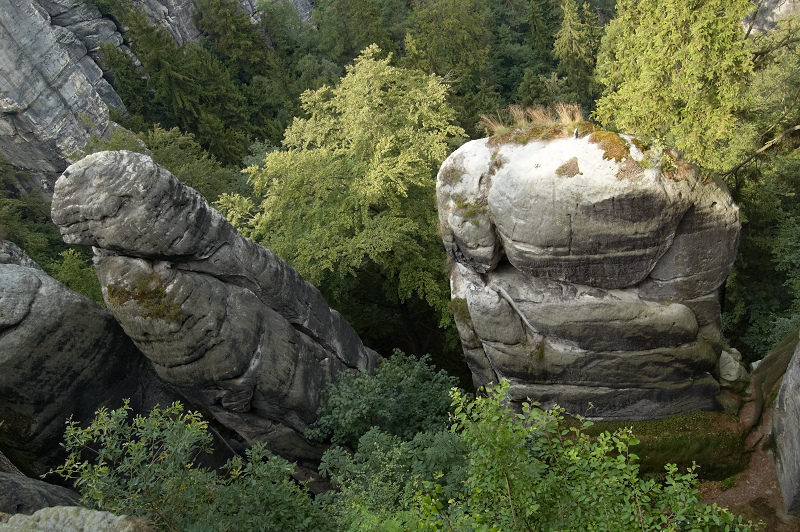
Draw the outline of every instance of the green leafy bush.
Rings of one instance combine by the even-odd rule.
[[[543,411],[525,403],[521,413],[514,413],[505,401],[509,383],[504,383],[488,391],[488,396],[469,400],[458,392],[453,393],[455,409],[453,431],[459,434],[468,450],[468,475],[462,495],[446,504],[437,496],[442,487],[428,482],[426,494],[420,494],[420,528],[426,530],[602,530],[606,531],[685,530],[718,530],[745,531],[753,528],[725,509],[700,503],[696,477],[691,468],[685,473],[679,473],[674,465],[667,465],[663,484],[652,478],[640,478],[635,456],[629,447],[638,443],[629,428],[603,433],[593,439],[583,431],[592,424],[587,422],[580,428],[565,428],[561,408]]]
[[[102,305],[104,304],[101,287],[95,270],[90,261],[82,256],[76,249],[69,249],[60,254],[62,260],[51,262],[47,270],[54,278],[65,284],[71,289],[89,298]]]
[[[333,444],[356,447],[361,437],[374,427],[407,441],[413,439],[418,432],[443,430],[446,426],[450,404],[449,390],[457,384],[457,379],[429,364],[429,357],[415,358],[396,350],[393,356],[383,361],[375,371],[375,375],[343,373],[324,393],[325,401],[319,412],[319,420],[316,428],[308,433],[310,437],[321,440],[330,437]]]
[[[225,531],[229,530],[300,531],[325,529],[323,515],[313,504],[307,492],[290,478],[295,467],[257,445],[248,450],[246,462],[238,457],[227,462],[228,476],[221,476],[196,464],[199,452],[210,450],[211,437],[207,431],[207,424],[197,412],[184,413],[180,402],[162,410],[157,407],[147,417],[137,416],[128,424],[129,408],[127,401],[122,408],[110,411],[102,407],[89,427],[82,428],[72,421],[68,422],[64,445],[69,454],[66,463],[51,471],[73,482],[80,491],[85,505],[119,514],[142,516],[151,520],[158,529],[174,531]]]

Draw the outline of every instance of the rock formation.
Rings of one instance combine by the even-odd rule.
[[[36,180],[35,185],[49,193],[56,178],[67,167],[67,156],[83,147],[92,134],[103,134],[109,127],[108,108],[100,94],[120,104],[119,98],[102,75],[102,71],[88,54],[87,46],[67,28],[52,23],[47,11],[31,0],[0,0],[0,113],[0,149],[14,166],[31,172]],[[79,23],[67,13],[62,13],[64,25],[72,22]],[[53,1],[50,6],[55,9],[59,4]]]
[[[349,368],[372,371],[378,356],[364,346],[346,321],[326,304],[320,292],[275,254],[239,235],[233,227],[199,195],[144,155],[125,152],[97,152],[69,167],[56,184],[51,213],[66,242],[94,245],[96,266],[108,307],[139,348],[152,361],[159,375],[196,403],[206,406],[218,420],[235,430],[249,442],[266,441],[270,449],[290,459],[319,457],[320,449],[306,441],[301,434],[314,422],[322,388],[338,372]]]
[[[67,455],[61,447],[66,421],[71,417],[85,426],[100,406],[116,408],[122,405],[122,398],[130,398],[135,413],[146,413],[157,403],[168,404],[180,397],[165,388],[146,359],[126,336],[109,312],[94,302],[74,292],[39,269],[12,263],[30,264],[30,260],[15,253],[0,252],[0,278],[0,421],[0,450],[27,475],[38,476],[62,462]],[[13,246],[4,242],[3,250],[13,250]]]
[[[775,443],[775,460],[780,484],[786,511],[793,515],[800,515],[800,403],[797,399],[800,395],[800,343],[798,345],[784,375],[773,414],[772,436]]]
[[[6,522],[0,522],[0,532],[54,532],[77,531],[108,532],[148,532],[152,530],[143,519],[125,515],[117,516],[109,512],[93,510],[74,506],[58,506],[40,509],[31,515],[19,514],[11,516]]]
[[[43,508],[57,506],[80,506],[80,496],[75,492],[64,487],[52,485],[45,482],[20,475],[5,473],[0,473],[0,512],[10,514],[31,514]]]
[[[444,245],[456,263],[450,278],[456,321],[476,387],[504,378],[511,382],[511,399],[558,403],[574,414],[603,419],[647,419],[700,409],[716,409],[718,358],[721,352],[719,290],[735,258],[740,228],[737,208],[722,184],[704,182],[693,167],[675,153],[654,148],[643,152],[638,141],[607,132],[596,132],[588,136],[529,142],[525,145],[486,139],[468,142],[445,160],[438,175],[437,194]]]
[[[124,109],[123,103],[109,81],[112,77],[100,61],[99,46],[104,43],[114,45],[129,53],[121,28],[86,0],[0,0],[0,150],[16,168],[30,172],[35,181],[24,184],[27,191],[35,187],[43,189],[48,197],[55,181],[93,134],[107,135],[114,126],[109,120],[108,108]],[[178,44],[199,40],[201,35],[194,22],[195,0],[139,0],[135,5],[147,15],[151,23],[168,31]],[[291,0],[304,22],[309,22],[312,6],[310,0]],[[240,0],[239,5],[253,20],[257,19],[257,2],[253,0]]]

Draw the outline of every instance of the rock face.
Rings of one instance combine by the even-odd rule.
[[[54,180],[67,166],[67,156],[83,147],[91,135],[104,133],[109,126],[107,106],[100,94],[105,94],[112,99],[117,95],[102,76],[102,72],[88,53],[86,45],[66,28],[53,24],[46,10],[30,0],[0,0],[0,149],[14,166],[31,172],[36,180],[36,185],[51,193]],[[63,18],[64,24],[75,19]],[[52,2],[53,9],[59,4]]]
[[[94,245],[96,266],[107,304],[126,332],[154,364],[158,374],[199,405],[205,405],[216,418],[242,435],[248,442],[267,441],[271,450],[293,459],[319,457],[320,449],[303,439],[302,433],[314,422],[322,388],[340,371],[350,368],[371,371],[378,359],[376,354],[363,346],[350,325],[335,311],[329,308],[319,291],[272,252],[243,237],[193,189],[187,187],[146,156],[129,152],[102,152],[89,156],[68,168],[57,182],[51,212],[66,242]]]
[[[26,475],[39,476],[63,461],[66,455],[61,447],[66,421],[70,416],[85,426],[100,406],[115,408],[122,406],[122,398],[130,398],[135,413],[147,413],[156,403],[169,404],[180,396],[166,389],[146,359],[126,336],[109,312],[94,302],[72,291],[39,269],[7,263],[0,265],[0,420],[0,450]]]
[[[775,442],[775,460],[782,494],[787,513],[794,515],[800,515],[800,402],[798,398],[800,394],[800,345],[799,343],[784,375],[777,401],[773,414],[773,425],[772,436]]]
[[[513,400],[533,399],[546,404],[558,403],[572,413],[600,419],[647,419],[700,409],[716,409],[715,396],[719,389],[720,305],[718,292],[735,258],[740,225],[737,208],[722,184],[702,182],[694,168],[675,153],[652,149],[644,153],[632,139],[598,131],[586,137],[529,142],[525,145],[479,140],[466,143],[443,163],[438,176],[437,195],[444,245],[456,263],[451,276],[452,297],[464,351],[477,387],[506,377],[510,382]]]
[[[32,173],[34,182],[25,184],[25,189],[42,188],[49,197],[56,179],[71,162],[70,157],[82,149],[92,134],[106,135],[114,125],[109,121],[108,108],[124,109],[123,103],[109,81],[112,77],[100,61],[99,48],[102,43],[111,44],[129,53],[122,31],[113,20],[104,16],[88,0],[0,0],[0,150],[15,167]],[[178,44],[199,40],[201,35],[194,22],[195,0],[138,0],[134,5],[148,16],[149,22],[168,31]],[[305,22],[310,22],[312,3],[308,0],[292,0],[292,4]],[[255,21],[258,17],[256,0],[239,0],[240,7]]]
[[[110,532],[147,532],[152,530],[143,520],[130,516],[116,516],[109,512],[92,510],[75,506],[58,506],[40,509],[31,515],[20,514],[11,516],[7,522],[0,522],[0,532],[54,532],[77,531]]]
[[[66,488],[49,484],[40,480],[33,479],[20,475],[0,473],[0,512],[10,514],[31,514],[43,508],[57,506],[78,506],[80,502],[80,496],[71,490]]]

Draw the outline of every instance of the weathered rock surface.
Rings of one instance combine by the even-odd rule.
[[[6,522],[0,522],[0,532],[56,532],[79,531],[106,532],[148,532],[152,530],[143,520],[130,516],[116,516],[110,512],[100,511],[74,506],[58,506],[40,509],[31,515],[19,514],[11,516]]]
[[[81,497],[75,492],[66,488],[49,484],[43,481],[30,478],[20,475],[5,473],[0,473],[0,512],[10,514],[31,514],[43,508],[57,506],[79,506]]]
[[[135,413],[147,413],[157,403],[168,404],[180,397],[168,390],[156,375],[149,362],[137,349],[108,311],[90,300],[72,291],[39,269],[12,264],[0,264],[0,420],[0,450],[25,474],[37,477],[62,462],[66,455],[61,447],[66,421],[70,416],[85,426],[94,416],[96,409],[102,406],[113,408],[121,407],[123,398],[130,398]]]
[[[773,414],[772,435],[775,442],[775,460],[782,494],[787,513],[794,515],[800,515],[800,399],[800,343],[798,345],[784,375]]]
[[[79,152],[93,134],[107,135],[114,126],[109,120],[108,108],[124,109],[123,103],[109,81],[113,78],[102,63],[99,53],[100,44],[107,43],[128,51],[122,28],[86,0],[0,0],[0,150],[14,166],[32,173],[35,182],[25,185],[25,189],[42,188],[49,197],[56,179],[71,162],[70,157]],[[134,4],[147,15],[151,23],[168,31],[179,45],[190,40],[197,43],[201,35],[194,22],[195,0],[139,0]],[[292,4],[306,22],[310,22],[312,5],[310,0],[292,0]],[[239,5],[255,21],[258,16],[256,0],[240,0]]]
[[[349,368],[372,371],[378,356],[364,346],[348,323],[325,302],[320,292],[272,252],[243,237],[193,189],[187,187],[146,156],[129,152],[102,152],[89,156],[68,168],[56,184],[52,212],[66,242],[94,245],[96,266],[107,304],[126,332],[154,364],[159,375],[197,403],[205,405],[223,423],[240,433],[248,442],[267,441],[272,450],[293,459],[319,457],[319,449],[303,439],[302,433],[314,422],[322,388],[339,372]]]
[[[40,5],[29,0],[0,0],[0,149],[14,166],[32,172],[39,186],[49,193],[57,176],[66,168],[68,155],[81,149],[92,134],[105,132],[110,126],[107,106],[99,94],[113,92],[102,76],[102,72],[87,54],[86,46],[69,30],[51,23],[50,16]]]
[[[444,245],[456,263],[451,276],[452,297],[458,300],[456,318],[466,357],[478,387],[503,377],[511,381],[511,398],[562,404],[571,413],[597,418],[643,419],[717,407],[714,397],[719,390],[720,306],[718,291],[735,259],[740,225],[737,210],[723,184],[702,182],[696,169],[673,153],[653,149],[644,154],[628,137],[606,136],[533,141],[525,145],[479,140],[465,144],[445,161],[438,174],[437,195]],[[621,148],[627,155],[612,158],[609,145],[618,153]]]

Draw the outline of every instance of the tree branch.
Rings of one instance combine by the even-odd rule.
[[[765,144],[732,169],[722,174],[726,176],[734,174],[739,170],[758,156],[782,141],[784,137],[793,132],[800,131],[800,124],[799,124],[786,130],[776,137]]]

